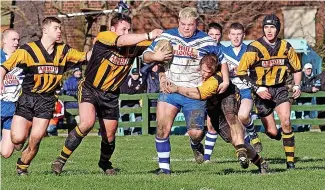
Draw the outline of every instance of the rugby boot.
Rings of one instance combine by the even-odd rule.
[[[171,171],[170,170],[166,171],[168,170],[164,170],[160,168],[158,168],[157,170],[156,168],[155,174],[158,175],[170,175],[171,173]]]
[[[287,169],[295,169],[295,163],[293,162],[287,162]]]
[[[263,161],[260,165],[259,170],[260,174],[267,174],[269,171],[269,167],[267,162],[265,161]]]
[[[197,148],[192,148],[194,155],[194,157],[197,163],[200,164],[204,162],[204,148],[202,144],[200,143],[195,147]]]
[[[18,176],[24,176],[28,175],[28,170],[26,169],[22,169],[17,167],[16,169]]]
[[[106,175],[108,175],[112,176],[117,174],[117,170],[116,169],[112,167],[112,163],[109,161],[104,161],[106,162],[100,161],[99,160],[98,165],[102,170],[103,170]]]
[[[66,163],[59,158],[57,158],[52,164],[51,166],[52,172],[56,174],[56,175],[60,175],[65,164]]]
[[[238,160],[240,164],[240,165],[243,169],[247,169],[249,165],[249,161],[247,157],[247,150],[245,148],[241,148],[237,150],[236,151]]]

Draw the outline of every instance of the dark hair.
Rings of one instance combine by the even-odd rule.
[[[53,22],[60,24],[61,24],[61,22],[58,18],[54,17],[45,17],[47,18],[43,19],[42,24],[43,28],[45,25],[51,24]]]
[[[223,28],[219,23],[215,23],[213,22],[209,24],[208,23],[208,27],[206,31],[208,33],[210,29],[214,29],[219,30],[222,35],[222,32]]]
[[[241,31],[245,32],[244,26],[241,24],[237,22],[234,23],[233,22],[230,26],[230,29],[243,30]]]
[[[200,60],[200,64],[199,62],[200,67],[204,64],[210,69],[214,71],[214,72],[216,71],[219,64],[219,61],[216,55],[214,54],[208,54],[204,55],[202,59]]]
[[[111,20],[111,26],[116,26],[119,22],[124,21],[129,23],[130,25],[131,23],[131,18],[128,16],[124,14],[120,13],[115,13],[117,14],[114,14]]]

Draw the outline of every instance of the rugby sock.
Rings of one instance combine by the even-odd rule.
[[[256,132],[253,121],[251,118],[250,121],[248,125],[245,125],[246,130],[249,135],[252,136],[255,132],[256,134]]]
[[[205,143],[204,156],[204,160],[210,160],[211,155],[213,150],[218,136],[217,133],[211,133],[207,132],[206,134]]]
[[[282,136],[284,149],[285,150],[286,158],[287,162],[294,162],[295,143],[295,139],[294,134],[293,132],[287,133],[282,132]]]
[[[246,145],[244,144],[238,144],[240,145],[236,145],[235,148],[237,157],[238,157],[240,152],[244,152],[247,156],[247,152]]]
[[[16,164],[17,168],[23,170],[27,170],[29,166],[29,164],[27,164],[21,161],[21,158],[19,158]]]
[[[259,155],[256,153],[255,157],[252,159],[251,158],[251,162],[259,168],[260,168],[262,163],[265,162],[263,158]]]
[[[157,137],[156,138],[155,140],[156,144],[156,149],[158,156],[159,168],[163,170],[166,174],[170,174],[170,153],[171,149],[169,137],[165,138],[166,139],[161,139]]]
[[[115,138],[112,142],[108,142],[108,140],[106,139],[102,139],[101,143],[101,147],[100,162],[103,162],[104,163],[109,161],[115,149]]]
[[[65,146],[64,146],[58,159],[65,163],[70,156],[73,152],[80,144],[81,143],[83,138],[84,138],[84,134],[82,134],[78,126],[76,126],[69,134],[65,142]]]
[[[198,147],[200,143],[198,142],[194,142],[191,137],[190,140],[191,148],[194,150],[198,149]]]

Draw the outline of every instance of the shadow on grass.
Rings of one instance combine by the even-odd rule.
[[[312,158],[304,159],[299,157],[295,157],[296,162],[308,163],[309,162],[324,162],[325,160],[325,159],[321,158]],[[267,158],[266,161],[267,161],[271,164],[284,164],[286,163],[286,159],[282,158]]]
[[[79,169],[75,170],[77,169],[67,170],[63,170],[61,174],[57,175],[51,171],[50,170],[46,171],[39,172],[40,174],[45,175],[63,176],[76,175],[101,175],[101,174],[105,175],[105,174],[99,167],[98,171],[91,171],[84,169],[85,170],[81,169]],[[121,169],[117,168],[115,168],[115,169],[117,173],[118,176],[119,172],[121,172]]]

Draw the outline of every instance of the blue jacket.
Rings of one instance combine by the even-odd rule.
[[[7,54],[2,50],[4,49],[0,49],[1,54],[1,58],[0,63],[2,63],[6,61],[6,56]]]
[[[77,96],[78,88],[78,83],[80,79],[77,78],[73,76],[69,77],[64,83],[63,88],[63,93],[70,96],[75,96],[75,97]]]
[[[64,82],[63,89],[63,94],[76,97],[77,99],[78,87],[78,83],[80,79],[77,78],[73,76],[71,76]],[[74,108],[78,108],[78,102],[65,102],[65,108],[67,109]]]
[[[150,64],[143,66],[140,71],[141,72],[143,81],[146,81],[147,87],[146,93],[158,93],[160,90],[159,74],[159,70],[156,72],[152,72],[152,67],[156,64]]]

